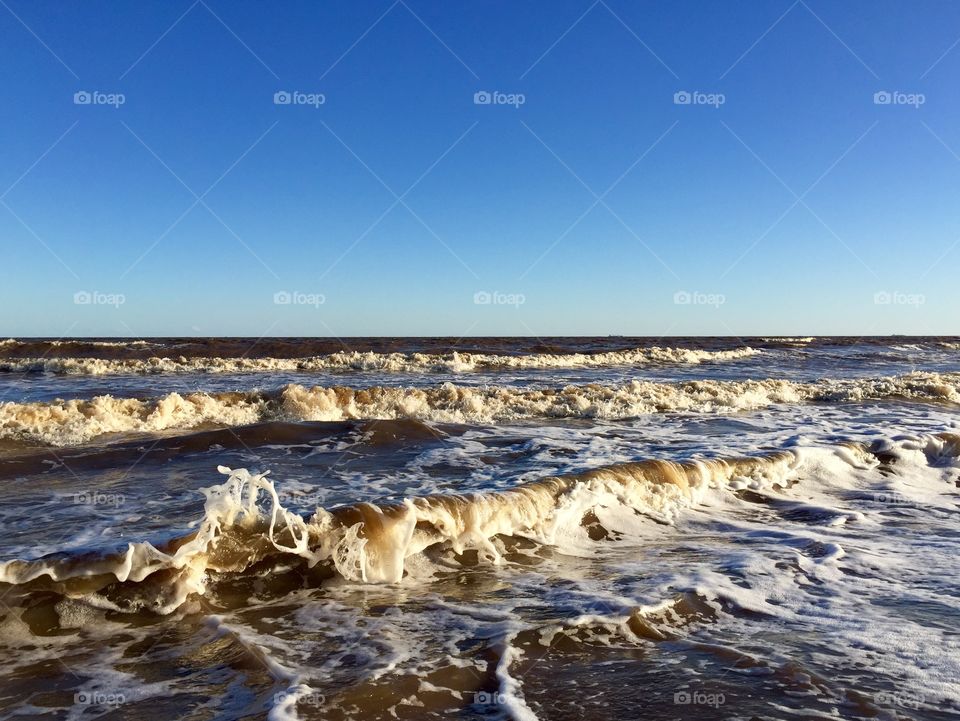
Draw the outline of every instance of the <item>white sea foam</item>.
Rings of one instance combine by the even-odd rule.
[[[59,446],[76,445],[105,434],[158,432],[174,429],[191,429],[207,424],[231,426],[254,423],[265,417],[268,404],[265,398],[240,394],[209,395],[204,393],[184,394],[172,393],[155,400],[145,400],[99,396],[89,400],[73,400],[44,403],[0,403],[0,438],[17,438]]]
[[[325,586],[323,598],[298,598],[263,614],[265,625],[213,616],[209,623],[253,655],[284,691],[274,694],[270,718],[290,721],[300,708],[342,709],[412,673],[418,690],[383,696],[394,710],[415,713],[429,692],[457,704],[464,696],[453,668],[474,668],[473,684],[492,668],[493,690],[472,695],[515,718],[533,721],[550,704],[533,666],[550,673],[571,649],[588,647],[603,669],[602,654],[669,641],[657,654],[687,660],[689,648],[719,661],[692,669],[710,682],[718,666],[731,668],[746,683],[755,676],[777,685],[785,716],[812,717],[787,706],[794,693],[823,705],[857,703],[869,717],[887,718],[884,706],[916,703],[917,714],[948,707],[960,692],[960,646],[948,631],[955,546],[943,532],[954,523],[960,436],[942,434],[894,437],[863,444],[799,446],[751,458],[626,463],[527,483],[500,493],[416,496],[394,505],[359,504],[317,510],[306,518],[284,509],[276,486],[262,474],[221,468],[227,481],[206,490],[204,513],[194,533],[160,548],[138,541],[116,556],[65,555],[0,563],[0,582],[47,587],[73,599],[58,610],[65,624],[98,623],[97,616],[76,606],[81,601],[101,609],[170,613],[198,594],[218,593],[223,576],[254,573],[259,584],[299,562],[342,578]],[[428,560],[470,557],[489,568],[498,592],[482,599],[469,596],[479,573],[450,600],[450,568]],[[589,582],[562,558],[590,556],[617,561]],[[552,546],[549,563],[531,566],[512,555],[516,546]],[[337,589],[385,612],[358,616],[354,604],[337,604]],[[479,639],[488,652],[478,667],[463,650]],[[888,695],[864,689],[874,678],[897,683]],[[943,523],[927,536],[904,522]],[[872,674],[823,673],[851,665]],[[733,694],[740,685],[731,676],[723,686]],[[572,571],[557,583],[558,568]]]
[[[289,554],[306,559],[312,567],[320,562],[330,563],[342,577],[352,581],[397,583],[403,577],[406,559],[432,546],[445,544],[458,553],[475,548],[482,558],[496,564],[503,558],[493,539],[500,535],[528,537],[543,543],[576,549],[591,540],[583,518],[600,508],[622,506],[638,512],[643,516],[606,516],[612,531],[625,532],[648,516],[671,523],[684,508],[697,504],[705,491],[741,475],[776,483],[788,474],[796,457],[786,452],[764,458],[677,463],[653,461],[603,468],[583,474],[550,478],[501,492],[463,496],[429,496],[411,499],[390,507],[365,503],[328,510],[320,508],[307,520],[283,508],[273,483],[263,474],[220,467],[229,477],[225,483],[205,490],[206,505],[198,530],[173,550],[162,550],[146,542],[132,543],[118,556],[96,560],[47,559],[34,562],[10,561],[0,565],[0,582],[23,583],[43,577],[58,581],[111,573],[117,580],[140,582],[162,569],[177,571],[174,583],[164,583],[161,592],[146,607],[163,614],[175,609],[190,593],[204,593],[209,571],[240,571],[270,554]]]
[[[289,385],[277,394],[247,393],[174,393],[152,400],[99,396],[92,399],[0,404],[0,437],[61,446],[79,444],[108,433],[149,433],[196,428],[208,425],[233,426],[273,420],[314,421],[411,418],[426,421],[474,424],[501,423],[530,419],[571,418],[621,419],[662,412],[714,414],[755,410],[775,404],[811,402],[852,403],[881,399],[899,399],[960,404],[960,373],[915,373],[898,376],[804,382],[775,379],[752,381],[703,380],[674,383],[635,381],[621,385],[592,384],[552,389],[527,389],[505,386],[459,386],[448,382],[427,388],[378,386],[361,388]]]
[[[442,354],[414,353],[384,353],[348,351],[306,358],[153,357],[144,359],[63,358],[32,358],[0,360],[0,370],[10,372],[45,372],[55,374],[90,375],[177,373],[236,373],[282,371],[292,372],[343,371],[420,372],[438,371],[465,372],[480,370],[603,367],[661,364],[694,364],[735,360],[755,355],[762,351],[747,347],[715,351],[696,349],[650,347],[630,350],[593,353],[507,355],[461,352]]]
[[[854,488],[868,478],[885,479],[877,470],[890,456],[915,473],[902,473],[926,499],[951,487],[943,479],[960,466],[960,436],[946,434],[906,438],[867,448],[857,444],[785,450],[757,457],[676,462],[648,461],[610,466],[578,474],[546,478],[504,491],[469,495],[434,495],[407,499],[401,504],[379,506],[367,503],[329,509],[319,508],[306,519],[282,507],[275,485],[262,474],[220,467],[228,481],[206,490],[204,516],[195,533],[163,551],[146,542],[130,543],[125,553],[100,559],[63,557],[0,563],[0,582],[20,584],[45,577],[61,583],[108,574],[120,581],[145,582],[160,570],[176,571],[136,604],[165,614],[178,606],[190,593],[203,593],[212,572],[242,571],[270,556],[299,556],[312,565],[327,563],[346,579],[366,583],[399,583],[409,558],[438,545],[460,554],[473,548],[481,560],[495,565],[504,561],[499,537],[527,538],[577,556],[596,542],[597,532],[610,543],[615,536],[621,544],[643,538],[650,519],[672,525],[711,493],[730,494],[747,489],[760,494],[781,490],[799,479]],[[770,613],[752,599],[749,592],[721,574],[712,589],[695,583],[697,594],[728,597],[744,608]],[[821,544],[812,562],[830,568],[845,551]],[[92,597],[104,607],[119,607],[114,600],[94,593]]]
[[[512,638],[507,637],[504,642],[504,646],[495,670],[496,676],[499,682],[499,694],[501,703],[505,706],[510,718],[516,721],[538,721],[538,717],[524,700],[519,679],[511,675],[510,668],[522,655],[521,651],[511,644]]]

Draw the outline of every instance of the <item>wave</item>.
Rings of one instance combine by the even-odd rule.
[[[117,358],[25,358],[0,360],[0,372],[40,372],[65,375],[94,375],[184,373],[237,373],[283,371],[291,372],[344,371],[422,372],[427,371],[462,372],[482,370],[534,369],[627,366],[657,364],[697,364],[741,359],[763,352],[750,347],[721,350],[709,350],[682,348],[649,347],[629,350],[591,353],[536,353],[524,355],[509,355],[463,352],[455,352],[441,354],[413,353],[341,352],[306,358],[185,357]]]
[[[53,347],[68,347],[78,345],[106,348],[144,347],[151,346],[160,346],[163,344],[157,343],[152,343],[143,339],[139,340],[107,341],[81,340],[60,340],[50,341],[49,345]]]
[[[212,395],[201,393],[183,394],[172,393],[158,399],[146,400],[100,396],[87,400],[0,404],[0,439],[11,439],[57,446],[76,445],[105,434],[130,433],[148,433],[196,428],[209,424],[224,426],[247,425],[267,416],[271,403],[264,397],[254,394],[228,393]]]
[[[958,467],[960,436],[947,433],[866,444],[844,443],[825,448],[794,448],[751,457],[684,461],[651,460],[610,466],[575,474],[545,478],[501,492],[416,497],[388,505],[361,503],[328,509],[320,507],[307,519],[285,509],[267,473],[252,474],[245,469],[218,468],[229,478],[223,483],[204,490],[204,513],[196,531],[159,546],[143,541],[129,544],[124,552],[99,556],[58,553],[32,561],[12,560],[0,564],[0,581],[33,591],[61,593],[116,611],[171,613],[192,594],[205,594],[208,585],[249,571],[268,578],[272,568],[289,570],[291,561],[354,581],[372,583],[397,583],[403,578],[407,559],[434,548],[462,555],[473,550],[480,562],[504,563],[505,539],[526,539],[578,555],[599,543],[640,536],[649,520],[669,524],[712,491],[760,491],[786,487],[798,480],[808,459],[813,469],[837,462],[857,470],[880,470],[896,456],[904,463],[916,462],[917,450],[927,465]]]
[[[165,344],[143,340],[101,341],[94,340],[80,339],[38,341],[23,341],[13,338],[0,340],[0,348],[9,347],[20,347],[30,345],[41,345],[48,348],[74,347],[85,348],[100,348],[161,347]]]
[[[840,403],[893,399],[960,404],[960,373],[916,372],[899,376],[802,382],[777,379],[737,381],[703,380],[669,383],[636,380],[623,385],[573,385],[555,389],[534,389],[492,385],[475,387],[445,383],[426,388],[377,386],[364,388],[288,385],[276,393],[251,392],[169,394],[157,399],[116,398],[109,395],[86,399],[0,404],[0,438],[56,446],[77,445],[106,434],[175,432],[208,426],[238,426],[267,421],[318,421],[415,419],[428,422],[482,424],[544,419],[587,418],[615,420],[663,412],[710,413],[750,411],[776,404],[809,402]]]

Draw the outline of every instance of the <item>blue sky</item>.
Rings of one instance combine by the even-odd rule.
[[[0,68],[7,101],[0,105],[0,308],[0,334],[7,336],[294,335],[680,335],[957,333],[960,161],[960,6],[952,2],[628,2],[622,0],[527,2],[156,2],[2,2]],[[500,93],[491,104],[474,102],[478,92]],[[277,92],[291,93],[292,103],[274,103]]]

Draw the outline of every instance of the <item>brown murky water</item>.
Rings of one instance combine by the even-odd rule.
[[[324,340],[268,339],[247,354],[248,359],[314,359],[301,367],[129,367],[91,366],[73,361],[239,358],[245,340],[152,339],[133,346],[33,342],[3,345],[2,461],[0,572],[0,714],[3,718],[366,719],[380,718],[659,719],[960,718],[960,639],[956,631],[958,526],[960,360],[955,339],[746,339],[754,354],[738,339],[471,339],[350,339],[350,350]],[[332,370],[325,353],[360,353]],[[34,358],[67,359],[68,365],[12,365]]]

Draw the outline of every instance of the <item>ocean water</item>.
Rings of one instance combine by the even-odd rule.
[[[143,719],[960,719],[960,342],[959,338],[617,338],[0,340],[0,653],[0,718]]]

